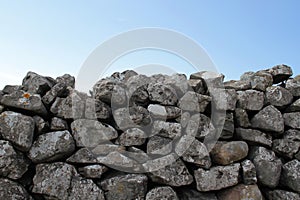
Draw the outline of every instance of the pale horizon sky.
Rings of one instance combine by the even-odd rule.
[[[268,68],[278,64],[286,64],[292,67],[295,76],[300,74],[300,11],[300,1],[294,0],[281,1],[271,0],[260,1],[256,0],[250,1],[238,1],[234,0],[222,1],[213,0],[209,1],[196,0],[192,1],[167,0],[139,1],[135,0],[123,1],[119,0],[105,1],[84,1],[72,0],[60,1],[56,0],[41,1],[35,0],[23,1],[9,0],[11,1],[0,0],[0,89],[9,84],[20,84],[28,71],[33,71],[43,75],[56,77],[66,73],[72,74],[76,77],[82,65],[93,50],[106,40],[117,34],[135,29],[146,27],[153,27],[170,29],[181,33],[192,39],[204,48],[215,64],[219,72],[223,73],[227,80],[239,79],[240,75],[247,71],[255,71]],[[134,65],[153,63],[165,65],[172,65],[179,72],[190,73],[185,63],[177,58],[168,56],[164,54],[144,52],[143,55],[138,53],[118,62],[122,70]]]

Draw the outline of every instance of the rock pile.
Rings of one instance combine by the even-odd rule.
[[[300,76],[293,77],[291,68],[283,64],[266,70],[244,73],[239,80],[224,82],[224,75],[210,72],[199,72],[191,75],[189,80],[182,74],[145,76],[130,70],[99,80],[94,86],[90,95],[74,90],[75,78],[66,74],[55,79],[29,72],[23,80],[22,85],[4,87],[0,92],[0,199],[59,199],[63,200],[86,199],[128,200],[139,199],[153,200],[168,199],[200,200],[204,199],[235,200],[243,199],[300,200]]]

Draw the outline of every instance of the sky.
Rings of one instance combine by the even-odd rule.
[[[44,75],[55,77],[67,73],[77,76],[88,57],[99,45],[117,35],[131,30],[148,27],[152,27],[172,30],[186,36],[194,41],[206,51],[220,73],[224,73],[226,80],[237,79],[246,71],[255,71],[272,67],[278,64],[286,64],[292,67],[295,75],[300,74],[300,1],[294,0],[281,1],[277,0],[254,0],[250,1],[234,0],[219,1],[215,0],[208,1],[196,0],[187,1],[171,0],[132,0],[88,1],[68,0],[60,1],[56,0],[32,1],[0,0],[0,89],[7,85],[21,84],[23,78],[29,70]],[[188,63],[180,57],[161,51],[144,50],[125,55],[111,65],[111,71],[120,71],[142,65],[148,66],[152,63],[157,63],[157,74],[161,66],[171,66],[174,71],[189,74],[193,72]]]

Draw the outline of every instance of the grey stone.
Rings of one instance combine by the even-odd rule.
[[[23,86],[19,85],[7,85],[3,88],[2,93],[5,94],[10,94],[20,90],[23,90],[24,88]]]
[[[244,91],[237,91],[237,99],[238,99],[237,103],[237,107],[240,108],[251,111],[256,111],[261,110],[264,104],[264,93],[259,91],[253,90],[248,90]]]
[[[215,146],[210,153],[213,161],[218,164],[225,165],[227,165],[240,160],[244,158],[248,155],[248,147],[247,143],[243,141],[239,141],[223,142],[219,141],[221,142],[217,142]]]
[[[248,154],[249,160],[250,158],[253,162],[254,159],[262,160],[266,160],[271,161],[275,159],[276,159],[275,153],[272,151],[261,146],[252,146]]]
[[[243,81],[249,81],[251,77],[255,74],[255,72],[249,71],[244,73],[240,76],[240,80]]]
[[[218,198],[224,200],[241,200],[245,199],[258,200],[263,200],[264,198],[260,190],[257,185],[246,185],[240,184],[238,185],[233,187],[219,192],[218,194]]]
[[[240,139],[248,142],[251,144],[255,144],[270,147],[272,146],[272,136],[268,134],[262,132],[258,130],[252,129],[236,128],[236,136]]]
[[[215,190],[219,190],[225,188],[238,184],[239,180],[239,175],[240,165],[239,163],[235,163],[227,166],[219,166],[213,167],[208,170],[203,170],[205,169],[200,168],[194,171],[194,174],[197,186],[197,190],[201,192],[211,191]]]
[[[166,76],[164,83],[170,86],[176,90],[178,96],[182,96],[184,94],[189,90],[189,86],[187,78],[185,74],[175,73],[169,76]]]
[[[149,103],[149,95],[147,91],[148,83],[150,82],[150,78],[144,75],[134,75],[136,76],[132,76],[126,81],[127,95],[131,102],[139,104],[146,104],[148,101]]]
[[[150,83],[148,86],[147,90],[149,94],[149,99],[154,102],[156,102],[162,105],[176,105],[176,104],[178,100],[176,90],[172,87],[168,85],[160,83]]]
[[[104,193],[91,179],[87,179],[80,177],[75,177],[72,177],[71,186],[70,184],[68,200],[84,200],[82,199],[91,200],[105,200]]]
[[[55,132],[52,132],[40,135],[35,141],[32,146],[29,152],[28,153],[28,157],[35,163],[37,163],[55,161],[69,156],[74,152],[75,148],[75,143],[73,138],[71,134],[67,131],[59,131]]]
[[[171,187],[167,186],[163,187],[157,187],[150,190],[147,194],[145,199],[148,200],[179,200],[179,199],[176,193]]]
[[[128,129],[122,133],[119,137],[117,141],[118,143],[119,144],[123,146],[128,146],[141,145],[145,143],[147,136],[145,132],[140,129],[136,128],[130,128],[132,129]]]
[[[288,129],[290,130],[287,130],[284,134],[283,138],[286,139],[294,141],[300,142],[300,130],[292,129]]]
[[[193,89],[193,91],[199,94],[206,94],[206,91],[207,89],[204,81],[200,79],[189,79],[188,82],[189,86]]]
[[[255,184],[257,183],[256,170],[254,164],[249,160],[243,160],[245,161],[241,162],[242,169],[242,173],[243,183],[246,185],[250,185]]]
[[[131,158],[138,162],[138,163],[143,164],[150,160],[150,156],[147,154],[142,150],[132,146],[130,147],[129,147],[126,155]]]
[[[95,154],[90,150],[86,148],[81,148],[75,153],[67,159],[68,164],[69,163],[80,164],[93,164],[97,163],[97,159]]]
[[[109,144],[110,143],[106,144],[102,144],[95,146],[97,147],[91,148],[90,149],[93,154],[98,156],[99,155],[107,155],[111,152],[124,152],[126,148],[123,146],[113,144]]]
[[[300,99],[299,99],[295,101],[284,111],[287,112],[300,112]]]
[[[126,70],[124,71],[120,73],[121,72],[116,72],[111,75],[110,78],[114,80],[121,81],[125,81],[125,82],[130,78],[133,76],[135,76],[139,74],[133,70]]]
[[[190,75],[190,79],[200,79],[204,81],[206,85],[209,89],[211,88],[222,87],[224,79],[224,75],[223,74],[219,74],[215,72],[209,71],[203,71],[195,73],[194,73]]]
[[[57,97],[65,97],[67,96],[69,91],[68,92],[67,87],[66,85],[62,83],[59,83],[55,85],[42,97],[42,100],[44,104],[49,106],[54,102]]]
[[[202,139],[207,136],[215,133],[215,128],[210,118],[203,114],[195,114],[188,119],[188,123],[189,125],[194,125],[197,127],[189,126],[186,129],[186,133],[191,134],[190,132],[194,132],[195,128],[197,130],[196,137],[196,138],[201,139]],[[191,123],[191,122],[195,122],[192,124]],[[190,131],[189,129],[190,127]]]
[[[226,113],[225,119],[222,131],[220,137],[222,139],[229,139],[233,137],[235,128],[234,125],[234,118],[233,113]]]
[[[77,173],[75,167],[71,165],[65,163],[59,162],[55,162],[57,163],[45,164],[38,164],[36,167],[36,173],[33,179],[33,185],[32,192],[38,194],[40,194],[50,199],[56,199],[63,200],[68,199],[69,194],[68,192],[71,188],[72,179]]]
[[[72,76],[68,74],[64,74],[64,75],[57,77],[56,80],[57,83],[61,83],[67,86],[68,87],[74,88],[75,86],[75,77]]]
[[[177,107],[173,106],[164,106],[157,104],[150,104],[147,109],[151,115],[152,116],[155,118],[164,119],[174,119],[180,116],[181,114],[181,109]]]
[[[265,92],[266,97],[266,101],[272,105],[279,107],[282,107],[287,105],[291,103],[292,103],[293,99],[293,95],[286,89],[280,86],[271,86],[266,89],[266,94]]]
[[[233,89],[227,89],[215,88],[211,88],[209,92],[212,97],[212,106],[213,106],[218,110],[228,110],[232,111],[235,109],[237,100],[237,94],[235,90]]]
[[[279,155],[285,158],[292,159],[294,156],[298,151],[300,147],[300,141],[294,141],[287,139],[276,139],[274,140],[273,141],[273,148],[272,148],[274,152],[275,152]]]
[[[290,91],[293,95],[295,97],[300,97],[300,80],[298,80],[295,78],[293,79],[288,79],[286,83],[286,89]]]
[[[54,117],[51,120],[50,129],[53,131],[68,130],[68,125],[66,121],[60,118]]]
[[[282,169],[282,173],[280,183],[281,183],[294,191],[298,193],[300,193],[300,161],[295,159],[293,160],[288,162],[283,165]]]
[[[47,132],[49,130],[50,126],[48,121],[46,121],[41,117],[37,115],[33,116],[33,117],[35,125],[35,130],[38,136],[39,135],[40,135]]]
[[[295,153],[295,158],[299,160],[300,162],[300,150],[296,155]]]
[[[240,108],[236,108],[235,111],[235,122],[238,127],[242,127],[246,128],[251,126],[251,124],[246,110]]]
[[[211,101],[212,98],[209,96],[203,95],[190,91],[186,92],[183,97],[179,99],[178,106],[179,108],[185,111],[198,112],[203,112],[207,109],[206,108]]]
[[[274,132],[279,133],[283,133],[284,129],[284,120],[280,111],[273,106],[271,105],[269,105],[257,113],[251,120],[252,127],[261,129],[261,130]]]
[[[148,142],[147,145],[147,152],[148,154],[159,155],[166,155],[170,153],[171,153],[172,149],[172,141],[171,139],[158,136],[155,135],[155,136],[150,137]]]
[[[90,165],[78,168],[79,173],[83,176],[90,179],[100,179],[104,173],[108,171],[108,168],[105,166],[97,164],[93,164],[95,165]]]
[[[196,139],[195,139],[188,149],[187,147],[187,149],[182,156],[182,159],[187,162],[192,163],[199,167],[201,167],[207,169],[211,166],[211,161],[209,153],[205,145]]]
[[[6,177],[15,180],[21,178],[23,175],[28,169],[29,164],[30,164],[29,160],[24,157],[21,153],[15,151],[10,142],[4,140],[0,140],[0,176]]]
[[[293,75],[293,73],[291,67],[288,66],[283,64],[279,64],[281,65],[277,65],[268,70],[268,72],[272,75],[273,79],[273,82],[274,84],[282,82],[286,80],[291,76]]]
[[[76,146],[79,147],[95,147],[100,144],[103,143],[107,142],[118,137],[118,134],[116,130],[111,126],[106,124],[102,124],[102,123],[96,120],[82,119],[77,119],[71,123],[71,126],[72,134],[76,142]]]
[[[261,91],[265,91],[267,87],[272,86],[273,82],[273,78],[271,74],[266,71],[258,71],[251,76],[249,80],[251,84],[252,89],[260,90]]]
[[[22,85],[26,90],[26,91],[30,93],[43,95],[44,94],[49,90],[52,88],[56,81],[49,77],[44,77],[33,72],[28,72],[24,79],[23,80]]]
[[[0,114],[0,136],[5,139],[11,141],[14,146],[19,150],[21,151],[25,151],[25,152],[29,150],[31,146],[33,141],[34,129],[35,127],[33,118],[22,114],[10,111],[6,111]]]
[[[42,102],[40,95],[36,94],[34,94],[22,91],[16,91],[16,92],[9,94],[3,96],[1,100],[1,104],[5,106],[13,108],[18,109],[32,113],[43,116],[47,116],[47,111],[43,103]]]
[[[19,184],[8,179],[0,178],[0,195],[1,199],[6,200],[33,200],[33,199],[28,193],[24,187],[23,187]]]
[[[182,133],[181,132],[181,124],[172,122],[158,121],[154,121],[152,127],[151,131],[151,135],[156,135],[173,139],[176,138],[180,137]]]
[[[267,195],[266,195],[269,200],[284,200],[282,199],[291,200],[298,200],[300,199],[300,195],[296,193],[288,191],[277,189],[272,191],[267,192]]]
[[[285,113],[283,116],[284,120],[284,124],[287,126],[292,127],[290,128],[300,129],[300,112],[295,112],[291,113]]]
[[[117,175],[110,178],[108,178],[100,182],[100,184],[105,193],[106,200],[130,200],[134,199],[137,200],[142,200],[145,198],[147,190],[147,184],[148,180],[147,176],[146,176],[142,174],[128,174],[126,175]]]
[[[85,118],[90,119],[94,119],[105,120],[110,119],[110,118],[112,114],[111,108],[106,104],[100,101],[89,97],[89,98],[86,99],[85,114]]]
[[[227,89],[242,90],[247,90],[251,89],[251,85],[250,81],[235,80],[232,80],[224,82],[224,88]]]
[[[1,104],[0,106],[0,112],[1,114],[4,110],[4,108]],[[1,102],[1,98],[0,100]]]
[[[193,181],[193,177],[189,172],[187,168],[183,162],[179,159],[176,160],[176,161],[171,164],[159,169],[159,170],[149,172],[149,176],[153,182],[167,185],[177,187],[186,185],[190,185]]]
[[[216,195],[212,192],[200,192],[196,190],[188,188],[183,188],[185,189],[179,189],[178,194],[178,195],[180,198],[180,200],[217,200],[217,199]]]

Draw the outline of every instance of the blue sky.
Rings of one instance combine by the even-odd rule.
[[[20,84],[27,71],[31,70],[46,75],[55,77],[68,72],[76,76],[85,60],[98,45],[117,34],[137,28],[148,27],[155,27],[171,29],[179,32],[193,39],[205,49],[217,67],[218,71],[222,72],[228,79],[238,79],[241,74],[246,71],[254,71],[271,67],[277,64],[286,64],[292,67],[295,75],[300,73],[300,1],[294,0],[281,1],[259,0],[246,1],[238,0],[216,1],[217,0],[205,1],[197,0],[193,1],[159,0],[148,1],[144,0],[136,1],[83,1],[71,0],[60,1],[56,0],[50,1],[18,1],[12,0],[8,1],[0,0],[0,88],[7,84]],[[132,56],[132,65],[139,63],[133,59],[147,58],[150,63],[153,59],[153,63],[170,64],[170,55],[164,61],[163,54],[144,52],[144,56],[138,53]],[[175,58],[179,72],[185,72],[185,64]],[[125,66],[129,65],[130,59],[126,58],[120,65]]]

